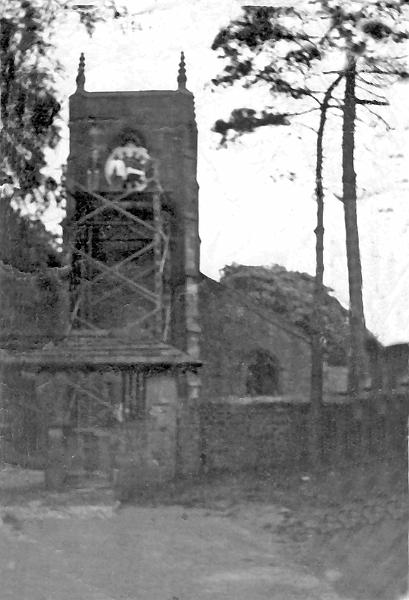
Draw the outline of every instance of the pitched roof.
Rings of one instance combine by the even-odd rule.
[[[260,303],[249,295],[223,282],[219,282],[201,273],[201,281],[199,285],[199,294],[201,289],[206,287],[214,289],[217,293],[229,294],[244,307],[251,311],[265,321],[270,323],[293,336],[301,339],[310,345],[310,338],[284,316],[267,309]]]
[[[264,319],[292,335],[311,343],[311,315],[314,302],[314,277],[308,274],[295,271],[288,271],[280,265],[262,266],[254,266],[233,264],[224,268],[222,277],[219,283],[209,279],[215,285],[220,285],[224,290],[228,289],[241,303]],[[331,295],[331,289],[325,287],[325,294],[323,308],[323,320],[326,343],[326,359],[329,364],[340,366],[346,364],[348,349],[348,339],[350,334],[348,312],[335,297]],[[380,347],[379,342],[371,332],[367,330],[367,345],[373,347]]]
[[[116,337],[107,333],[98,334],[83,332],[70,334],[58,344],[50,342],[40,349],[32,350],[28,352],[14,351],[2,352],[1,360],[3,364],[14,364],[22,366],[58,368],[67,367],[91,367],[112,366],[123,367],[136,365],[141,366],[199,366],[201,363],[184,352],[170,345],[162,343],[141,343]]]

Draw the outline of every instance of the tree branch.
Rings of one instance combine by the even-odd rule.
[[[385,86],[384,84],[375,82],[376,81],[369,81],[365,80],[361,75],[359,78],[362,82],[371,87],[374,87],[379,89],[383,89]]]
[[[402,78],[403,79],[409,78],[409,72],[403,69],[401,70],[396,70],[384,71],[380,69],[361,69],[360,72],[365,73],[383,76],[397,76]]]
[[[317,134],[317,130],[313,127],[305,124],[306,123],[297,123],[297,127],[303,127],[310,130],[314,133]]]
[[[290,117],[296,116],[300,116],[309,113],[314,112],[321,109],[318,108],[320,107],[314,107],[316,108],[307,109],[303,111],[291,113],[285,113],[285,116]]]
[[[360,89],[366,93],[370,93],[369,94],[378,98],[386,102],[386,100],[385,96],[377,93],[372,90],[369,90],[363,86],[358,84],[356,84],[356,87]],[[369,86],[368,82],[363,82],[365,83]]]
[[[384,118],[366,105],[364,105],[364,109],[365,107],[367,111],[379,120],[384,124],[387,131],[390,131],[394,129]]]
[[[361,105],[370,105],[385,106],[389,106],[389,102],[387,101],[373,100],[356,98],[354,103]]]

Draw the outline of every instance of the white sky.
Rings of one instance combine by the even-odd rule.
[[[268,128],[242,138],[225,149],[218,149],[219,136],[210,132],[215,120],[227,116],[232,108],[252,105],[262,107],[266,96],[261,92],[238,90],[212,90],[209,82],[221,69],[221,63],[209,48],[220,27],[240,12],[240,1],[228,0],[128,0],[129,7],[142,13],[136,18],[141,28],[123,33],[117,24],[99,25],[92,39],[76,25],[75,19],[61,27],[58,38],[58,56],[66,69],[58,83],[64,107],[63,118],[67,121],[67,99],[74,90],[79,53],[84,50],[86,57],[86,90],[105,90],[175,89],[180,50],[185,50],[189,89],[194,93],[199,134],[199,157],[201,270],[216,279],[224,265],[234,262],[256,265],[278,263],[290,269],[314,273],[315,213],[313,169],[315,136],[308,128]],[[383,343],[409,342],[409,243],[409,185],[408,180],[409,142],[408,86],[400,85],[390,90],[390,105],[381,113],[396,129],[388,133],[378,121],[362,128],[358,140],[356,167],[360,198],[358,205],[364,282],[364,296],[367,324]],[[328,189],[325,212],[326,282],[345,305],[348,300],[347,278],[342,205]],[[328,136],[326,182],[336,194],[340,192],[340,131],[335,121]],[[50,156],[50,165],[65,162],[68,150],[68,129],[62,126],[63,140],[56,155]],[[48,225],[52,226],[62,215],[53,210],[48,216]]]

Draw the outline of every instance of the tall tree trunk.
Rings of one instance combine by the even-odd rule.
[[[354,166],[355,126],[356,118],[355,81],[356,73],[356,64],[354,56],[349,56],[347,68],[345,75],[345,87],[343,113],[342,166],[343,197],[349,286],[350,312],[350,342],[349,365],[349,391],[356,396],[366,372],[365,333],[366,332],[362,294],[362,276],[357,218],[356,176]]]
[[[323,282],[324,272],[324,198],[323,175],[323,141],[329,103],[334,90],[342,78],[340,74],[329,87],[324,96],[320,110],[320,121],[317,133],[316,156],[315,189],[317,208],[317,225],[315,230],[316,240],[316,269],[313,298],[313,305],[311,319],[312,330],[311,341],[311,380],[310,403],[309,452],[311,465],[315,468],[320,466],[322,450],[322,429],[321,424],[323,397],[323,349],[324,333],[323,320],[324,286]]]

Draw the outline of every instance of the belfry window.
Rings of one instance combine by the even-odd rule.
[[[276,357],[265,350],[257,350],[252,352],[248,360],[246,384],[246,393],[250,396],[272,396],[280,394],[280,366]]]

